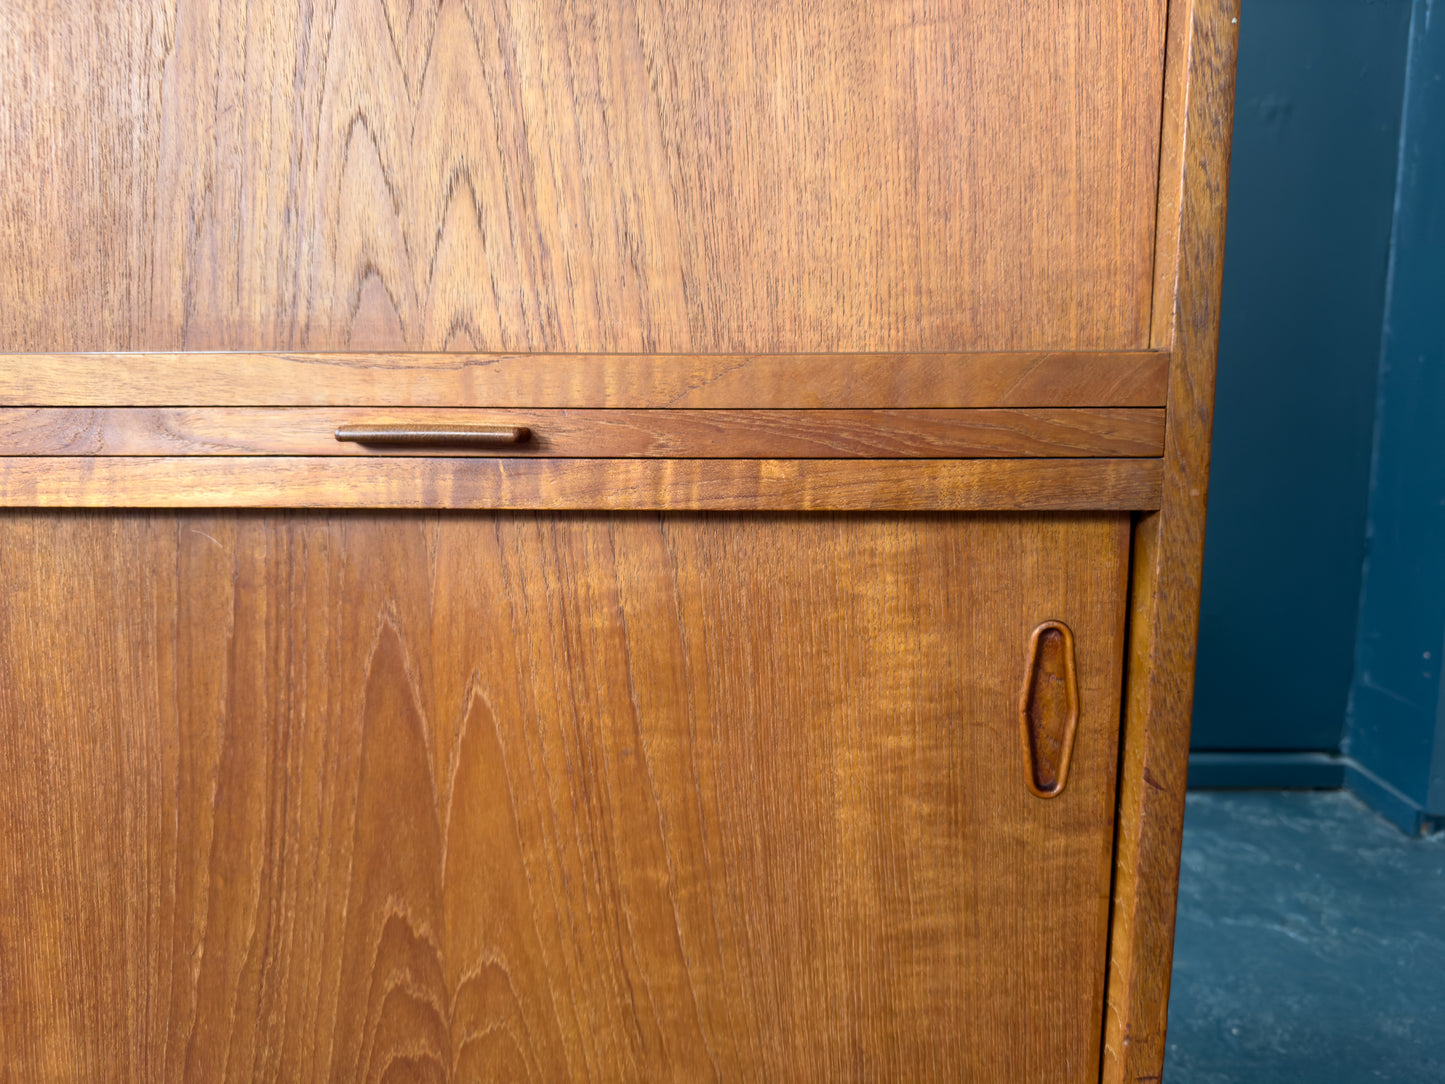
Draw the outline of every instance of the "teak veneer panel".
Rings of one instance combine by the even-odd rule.
[[[1168,353],[1142,352],[736,355],[578,355],[173,353],[0,355],[0,406],[267,406],[344,405],[513,408],[702,408],[709,409],[1162,407],[1167,392]]]
[[[381,455],[0,455],[0,1056],[17,1079],[1094,1080],[1157,1084],[1163,1068],[1211,430],[1238,0],[169,0],[0,4],[0,406],[10,421],[135,408],[168,425],[187,409],[771,411],[1166,409],[1161,457],[625,459]],[[1067,785],[1056,798],[1030,794],[1019,703],[1031,630],[1067,627],[1077,647],[1080,717]]]
[[[1136,510],[1157,507],[1162,471],[1159,459],[941,459],[899,460],[601,459],[442,457],[275,457],[221,456],[137,457],[32,456],[0,459],[0,508],[242,508],[392,508],[396,509],[929,511],[934,510]]]
[[[0,915],[0,1035],[8,1068],[21,1079],[368,1080],[1095,1080],[1098,1069],[1129,516],[591,516],[117,513],[9,514],[0,557],[0,713],[9,721],[0,748]],[[1068,788],[1045,802],[1024,787],[1016,710],[1032,629],[1049,618],[1074,630],[1082,711]]]
[[[478,411],[354,408],[0,408],[0,455],[302,455],[445,455],[686,458],[1108,457],[1157,456],[1162,453],[1164,411],[1155,409],[964,410],[764,410],[502,410]],[[337,427],[360,425],[484,425],[530,428],[525,443],[470,449],[423,444],[395,447],[336,440]]]
[[[1134,349],[1148,342],[1165,0],[1021,4],[1014,0],[771,0],[741,4],[664,0],[535,0],[511,3],[219,0],[5,4],[0,56],[8,87],[0,106],[0,349],[365,349],[702,352],[819,350]]]

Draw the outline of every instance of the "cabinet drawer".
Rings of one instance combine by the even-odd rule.
[[[108,408],[0,408],[0,456],[345,455],[552,456],[572,458],[843,458],[1158,457],[1163,449],[1164,411],[1156,408],[724,410],[532,409],[453,410],[365,408],[112,407]]]
[[[41,354],[0,356],[0,505],[43,507],[303,507],[684,510],[1149,510],[1159,503],[1167,355],[1157,351],[1117,352],[793,355],[169,354]],[[358,426],[401,429],[489,427],[511,434],[500,443],[456,444],[456,435],[394,440],[337,440],[337,430]]]

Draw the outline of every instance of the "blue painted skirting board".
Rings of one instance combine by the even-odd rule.
[[[1190,789],[1349,789],[1374,810],[1410,835],[1426,834],[1445,828],[1445,823],[1430,814],[1406,795],[1350,757],[1318,752],[1225,752],[1195,751],[1189,756],[1188,785]]]
[[[1188,785],[1191,789],[1337,789],[1345,785],[1345,768],[1343,758],[1320,752],[1196,752],[1189,756]]]

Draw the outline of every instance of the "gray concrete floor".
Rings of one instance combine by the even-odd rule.
[[[1323,1084],[1388,1081],[1434,1084],[1445,1081],[1445,833],[1426,839],[1409,839],[1344,792],[1193,792],[1188,799],[1164,1084]]]

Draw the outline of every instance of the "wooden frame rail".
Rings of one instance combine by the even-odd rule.
[[[267,507],[622,510],[1148,510],[1158,507],[1169,355],[1164,351],[1022,353],[713,355],[596,354],[102,353],[0,355],[0,507]],[[416,447],[379,449],[335,440],[337,426],[376,424],[506,424],[534,434],[524,447],[455,449]]]
[[[0,457],[0,507],[82,507],[189,508],[254,507],[445,509],[858,511],[1131,510],[1157,508],[1162,474],[1159,459],[925,459],[921,460],[603,459],[264,457],[65,457]]]
[[[858,409],[1108,407],[1163,407],[1170,354],[1154,350],[1125,352],[719,355],[606,354],[298,353],[94,353],[0,354],[0,406],[326,406],[552,408]]]

